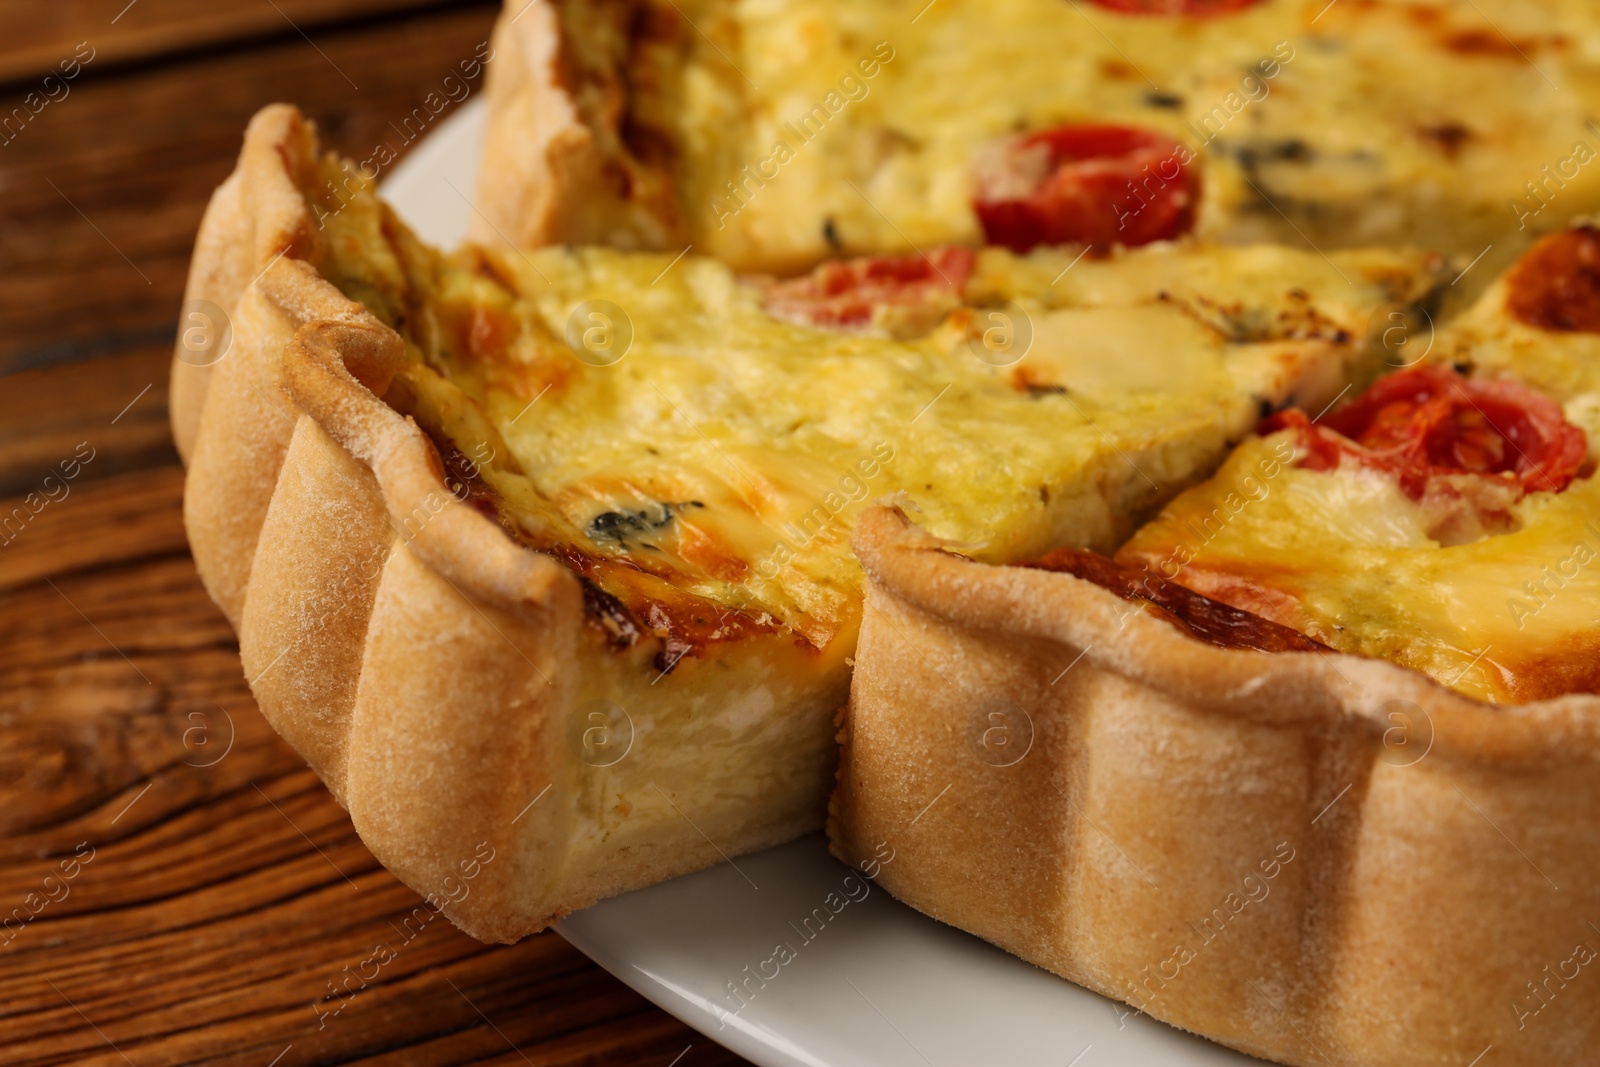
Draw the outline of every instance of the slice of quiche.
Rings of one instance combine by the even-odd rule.
[[[1470,1063],[1487,1055],[1516,1066],[1580,1061],[1600,1035],[1600,991],[1572,979],[1594,955],[1589,924],[1600,900],[1600,481],[1595,475],[1600,387],[1600,233],[1582,226],[1544,238],[1462,318],[1413,350],[1425,356],[1336,405],[1275,413],[1205,482],[1181,494],[1111,558],[1067,547],[1023,567],[986,567],[889,508],[865,513],[855,543],[870,581],[829,832],[837,856],[870,869],[901,900],[1145,1013],[1267,1059],[1295,1065]]]
[[[962,249],[828,264],[799,280],[744,279],[711,258],[566,247],[512,255],[471,247],[448,256],[421,245],[349,165],[319,154],[312,131],[292,108],[270,107],[252,122],[238,173],[220,190],[199,242],[191,297],[231,310],[232,349],[204,370],[181,350],[174,366],[175,434],[191,444],[184,516],[201,578],[239,631],[245,668],[264,713],[326,779],[377,856],[422,892],[441,892],[462,847],[483,840],[501,857],[476,877],[453,917],[478,937],[515,938],[586,902],[815,829],[821,823],[862,606],[862,577],[848,538],[867,500],[893,496],[973,557],[1007,564],[1068,544],[1110,551],[1175,492],[1205,476],[1262,415],[1290,404],[1320,405],[1374,372],[1388,353],[1366,335],[1385,309],[1427,299],[1439,283],[1436,258],[1413,252],[1353,251],[1324,256],[1271,247],[1158,246],[1114,255]]]
[[[595,243],[709,253],[741,267],[791,272],[838,253],[908,252],[940,244],[1144,243],[1187,233],[1321,248],[1410,243],[1485,259],[1476,276],[1490,276],[1533,236],[1600,207],[1600,135],[1592,124],[1600,108],[1600,20],[1584,0],[1367,0],[1333,3],[1304,0],[948,0],[910,5],[879,0],[804,0],[788,3],[723,0],[510,0],[497,32],[489,76],[490,124],[479,190],[484,241]]]
[[[1283,412],[1232,455],[1215,478],[1181,495],[1116,556],[1157,582],[1170,581],[1299,630],[1340,651],[1385,658],[1417,669],[1459,692],[1493,702],[1525,702],[1600,688],[1600,485],[1592,476],[1600,442],[1600,291],[1592,265],[1600,262],[1600,232],[1582,227],[1547,237],[1486,293],[1472,313],[1443,332],[1427,362],[1394,375],[1316,421],[1299,411]]]

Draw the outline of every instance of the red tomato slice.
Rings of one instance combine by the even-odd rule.
[[[1512,315],[1528,325],[1545,330],[1568,332],[1600,332],[1600,230],[1590,227],[1576,227],[1544,238],[1522,257],[1507,276],[1507,308]]]
[[[919,254],[864,257],[824,262],[807,275],[773,284],[767,291],[765,306],[772,315],[802,325],[842,331],[862,331],[881,326],[884,313],[890,313],[903,323],[915,319],[936,319],[959,304],[974,267],[975,253],[970,249],[944,245],[925,255]]]
[[[1101,7],[1126,14],[1210,17],[1235,13],[1260,3],[1263,0],[1090,0]]]
[[[989,241],[1021,253],[1039,245],[1081,243],[1102,247],[1119,244],[1131,247],[1180,236],[1193,228],[1201,182],[1191,149],[1158,132],[1127,126],[1076,124],[1017,135],[988,148],[974,166],[974,209]]]
[[[1471,380],[1443,366],[1420,366],[1386,377],[1316,426],[1299,410],[1284,411],[1264,421],[1263,431],[1295,427],[1309,455],[1302,465],[1315,470],[1334,469],[1345,458],[1394,473],[1409,496],[1421,500],[1436,476],[1470,474],[1511,480],[1524,492],[1558,492],[1566,488],[1585,462],[1588,441],[1583,431],[1566,420],[1558,404],[1543,394],[1510,380]]]

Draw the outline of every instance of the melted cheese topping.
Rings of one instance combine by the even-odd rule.
[[[971,204],[973,159],[982,146],[1014,132],[1073,122],[1126,123],[1165,131],[1200,153],[1205,171],[1199,233],[1229,240],[1273,240],[1320,247],[1410,243],[1475,256],[1493,241],[1485,274],[1530,235],[1600,207],[1600,138],[1586,122],[1600,106],[1600,18],[1584,0],[1480,0],[1470,4],[1401,0],[1269,0],[1237,14],[1205,20],[1129,15],[1064,0],[942,0],[919,12],[884,0],[660,0],[646,4],[656,25],[676,26],[639,45],[628,69],[651,89],[630,101],[641,145],[663,145],[694,247],[745,267],[787,270],[835,253],[900,250],[981,239]]]
[[[778,320],[762,308],[762,289],[712,259],[555,248],[505,258],[471,249],[447,258],[422,246],[369,195],[328,216],[331,278],[404,334],[415,356],[387,398],[426,428],[493,491],[503,521],[530,546],[562,554],[651,625],[651,605],[687,593],[714,611],[713,631],[730,611],[792,628],[819,648],[856,625],[862,578],[848,546],[856,515],[870,501],[897,494],[933,533],[962,543],[973,557],[1009,563],[1064,545],[1110,549],[1176,490],[1202,476],[1267,407],[1324,401],[1374,369],[1363,335],[1372,307],[1421,297],[1433,280],[1427,256],[1384,252],[1345,252],[1332,259],[1280,248],[1155,247],[1103,259],[983,252],[967,292],[985,306],[960,309],[927,337],[907,340],[822,331]],[[1024,358],[1008,364],[980,342],[1000,308]]]
[[[1390,477],[1349,464],[1325,473],[1292,469],[1290,437],[1284,434],[1243,444],[1214,480],[1182,495],[1123,548],[1121,557],[1294,626],[1340,650],[1383,658],[1414,667],[1461,692],[1491,701],[1528,701],[1572,691],[1600,691],[1600,617],[1600,487],[1591,475],[1559,494],[1533,493],[1511,507],[1511,531],[1462,530],[1458,514],[1445,515],[1407,497]],[[1507,312],[1508,280],[1502,277],[1464,314],[1438,331],[1415,331],[1400,351],[1414,359],[1453,363],[1480,376],[1511,377],[1559,401],[1567,417],[1589,435],[1591,468],[1600,455],[1600,334],[1535,329]]]
[[[1434,539],[1440,517],[1405,495],[1389,475],[1348,464],[1327,473],[1293,467],[1293,430],[1243,443],[1210,482],[1182,494],[1124,547],[1118,557],[1164,577],[1257,610],[1344,652],[1382,658],[1422,671],[1458,692],[1492,702],[1525,702],[1575,691],[1600,691],[1600,617],[1600,484],[1593,477],[1576,481],[1563,493],[1532,493],[1512,507],[1512,531],[1452,545]]]

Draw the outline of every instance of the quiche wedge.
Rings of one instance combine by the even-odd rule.
[[[945,248],[919,256],[830,263],[802,279],[742,278],[710,258],[565,247],[509,255],[470,246],[448,257],[419,243],[350,165],[320,153],[310,126],[290,107],[273,106],[251,122],[238,171],[219,191],[199,240],[190,296],[227,309],[233,345],[209,368],[174,360],[174,434],[187,448],[186,524],[200,577],[239,633],[244,667],[263,712],[326,781],[375,855],[417,890],[448,899],[464,845],[486,841],[496,852],[449,913],[481,939],[515,939],[588,902],[810,831],[822,825],[860,616],[862,579],[848,537],[868,499],[893,495],[977,558],[1009,564],[1066,544],[1109,551],[1180,489],[1204,477],[1267,410],[1330,401],[1349,382],[1370,378],[1388,353],[1366,336],[1375,313],[1429,299],[1440,283],[1438,260],[1419,253],[1164,245],[1104,256]]]
[[[1600,447],[1600,293],[1588,264],[1600,261],[1600,231],[1584,226],[1546,237],[1486,293],[1472,313],[1444,329],[1428,362],[1396,373],[1314,423],[1300,411],[1277,414],[1233,454],[1213,479],[1184,493],[1118,551],[1117,562],[1302,631],[1333,649],[1405,664],[1466,695],[1492,703],[1528,703],[1573,692],[1600,693],[1600,482],[1592,477]]]
[[[940,244],[1143,243],[1188,232],[1226,241],[1275,241],[1302,248],[1413,244],[1485,259],[1470,280],[1491,275],[1534,236],[1600,207],[1599,65],[1592,47],[1600,22],[1584,0],[1401,0],[1130,3],[1126,0],[946,0],[930,5],[834,0],[781,3],[726,0],[511,0],[495,35],[496,61],[489,67],[489,134],[479,187],[481,239],[532,247],[555,241],[705,252],[745,269],[794,272],[831,255],[908,251]]]
[[[1292,1065],[1470,1063],[1490,1049],[1497,1063],[1586,1063],[1600,1033],[1600,992],[1575,979],[1595,958],[1600,891],[1600,506],[1595,469],[1599,289],[1586,265],[1600,259],[1600,233],[1581,227],[1545,238],[1464,317],[1441,331],[1427,357],[1326,413],[1279,412],[1237,448],[1214,478],[1184,492],[1114,556],[1061,549],[1026,567],[986,566],[888,508],[864,515],[855,543],[870,582],[829,832],[836,855],[854,864],[890,843],[897,857],[880,879],[900,899],[1128,1006],[1255,1055]]]

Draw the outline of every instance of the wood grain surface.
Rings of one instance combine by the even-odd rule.
[[[438,6],[438,0],[148,0],[9,0],[0,7],[0,39],[7,43],[0,57],[0,82],[45,77],[87,40],[97,54],[94,62],[105,65],[168,57],[183,51],[324,29],[329,24],[390,15],[401,9]]]
[[[394,13],[389,19],[343,22],[307,36],[291,31],[254,44],[237,41],[182,53],[169,61],[119,69],[92,61],[69,85],[69,95],[44,107],[0,146],[0,354],[0,372],[171,341],[192,243],[209,194],[232,169],[248,118],[266,102],[293,101],[318,123],[325,145],[363,159],[384,139],[402,152],[405,119],[486,42],[497,5],[479,4]],[[32,79],[0,86],[0,134],[5,116],[39,88]],[[160,0],[142,0],[123,19],[160,10]],[[481,77],[469,82],[472,95],[481,90]]]
[[[0,696],[0,1064],[228,1064],[285,1067],[311,1063],[709,1066],[744,1062],[660,1012],[549,933],[494,948],[467,939],[377,865],[321,783],[259,717],[241,673],[236,639],[197,581],[180,522],[182,479],[166,426],[166,371],[193,231],[212,187],[229,171],[246,118],[265,101],[294,99],[318,120],[332,145],[354,153],[394,135],[391,127],[486,37],[495,7],[382,0],[118,0],[106,3],[17,0],[0,7],[0,109],[13,108],[78,41],[96,41],[96,60],[0,148]]]

